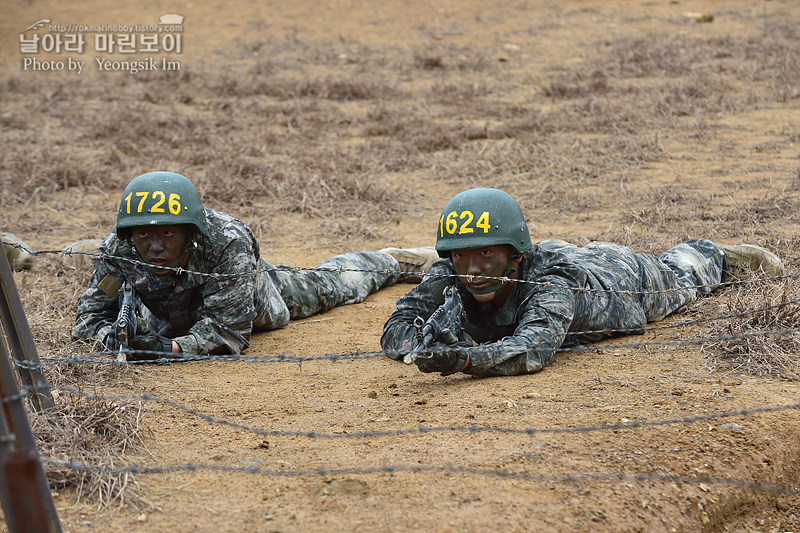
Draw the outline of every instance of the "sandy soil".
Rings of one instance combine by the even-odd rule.
[[[310,361],[302,364],[222,362],[137,367],[126,378],[136,392],[162,397],[236,426],[209,421],[159,402],[146,402],[147,453],[129,459],[140,466],[206,465],[195,471],[136,475],[142,496],[152,504],[98,509],[95,503],[76,503],[70,491],[55,497],[65,531],[737,531],[795,531],[800,529],[800,419],[796,410],[628,428],[624,425],[791,404],[800,396],[797,381],[708,369],[707,352],[698,345],[623,347],[626,342],[677,341],[705,331],[699,326],[688,330],[656,330],[634,339],[619,339],[587,350],[561,353],[541,374],[493,379],[430,375],[384,357]],[[244,60],[228,53],[240,43],[294,35],[298,40],[339,39],[375,46],[423,47],[428,43],[486,47],[487,55],[529,75],[532,95],[541,79],[558,67],[580,62],[605,41],[619,36],[671,32],[711,38],[756,34],[762,17],[775,14],[800,23],[800,5],[786,1],[732,1],[538,2],[301,0],[265,3],[233,2],[34,2],[11,2],[0,22],[5,76],[39,75],[22,71],[18,32],[39,19],[94,25],[152,23],[165,12],[185,15],[183,65],[219,69]],[[800,135],[796,100],[707,119],[725,127],[712,139],[663,135],[659,142],[670,157],[647,164],[621,182],[616,205],[544,217],[530,216],[536,238],[568,238],[582,244],[607,230],[609,214],[631,209],[627,199],[668,184],[698,196],[737,194],[751,186],[754,196],[769,190],[791,190],[792,169],[797,169],[797,144],[785,150],[755,150],[790,131]],[[382,240],[361,236],[339,240],[313,232],[320,219],[276,212],[262,252],[270,262],[309,266],[352,247],[434,244],[434,224],[447,198],[472,183],[467,179],[431,183],[425,171],[404,176],[404,186],[421,192],[411,215],[380,228]],[[287,353],[307,357],[378,350],[381,327],[408,285],[397,285],[352,305],[253,338],[248,355]],[[35,249],[58,247],[87,236],[87,229],[67,217],[61,230],[23,235]],[[790,243],[798,233],[797,219],[777,219],[773,228]],[[704,301],[669,321],[692,319],[720,311]],[[634,230],[659,242],[687,237],[641,226]],[[713,23],[687,23],[684,11],[715,13]],[[341,439],[264,433],[246,428],[277,432],[316,432]],[[48,209],[38,222],[44,229],[60,219]],[[708,178],[712,169],[729,169],[735,177]],[[398,435],[357,436],[356,433],[410,430]],[[752,484],[770,485],[786,491],[757,490]],[[730,208],[711,201],[706,212]],[[725,178],[742,185],[734,192]],[[451,428],[416,432],[419,427]],[[105,200],[112,212],[116,197]],[[13,227],[12,214],[2,220]]]

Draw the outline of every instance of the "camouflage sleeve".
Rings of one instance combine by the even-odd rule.
[[[388,356],[394,359],[401,359],[403,354],[413,349],[416,330],[413,324],[414,319],[419,316],[425,319],[431,316],[443,301],[443,297],[437,297],[448,283],[453,283],[446,276],[453,274],[444,263],[434,263],[424,280],[407,294],[396,301],[396,309],[384,325],[381,341],[382,348],[386,351]]]
[[[87,289],[78,301],[77,315],[76,322],[72,330],[72,337],[76,339],[96,337],[101,340],[110,332],[119,312],[119,303],[118,298],[109,296],[100,287],[101,282],[109,276],[122,281],[124,277],[114,264],[106,260],[97,260],[95,271],[91,278]],[[103,246],[100,253],[107,254],[108,250]]]
[[[563,342],[574,317],[576,306],[574,287],[581,285],[582,273],[573,266],[559,267],[535,280],[542,283],[536,285],[518,312],[519,322],[513,334],[500,340],[469,348],[471,366],[466,372],[477,376],[512,375],[537,372],[547,364]]]
[[[256,269],[256,259],[248,238],[233,238],[224,250],[202,289],[202,303],[197,312],[196,322],[185,335],[174,339],[185,353],[206,354],[240,353],[248,347],[253,321],[256,315],[254,304],[254,273]]]

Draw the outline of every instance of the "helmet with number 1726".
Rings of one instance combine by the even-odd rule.
[[[164,171],[144,173],[134,178],[126,188],[119,206],[116,228],[117,236],[122,239],[129,237],[132,227],[152,225],[177,225],[186,224],[193,225],[199,233],[207,234],[208,230],[204,209],[198,192],[190,180],[180,174]]]
[[[526,222],[519,206],[512,196],[501,190],[490,188],[476,188],[461,192],[452,198],[445,207],[440,218],[437,230],[436,250],[441,257],[449,257],[450,251],[472,249],[495,245],[507,244],[519,253],[523,253],[531,249],[532,244]]]

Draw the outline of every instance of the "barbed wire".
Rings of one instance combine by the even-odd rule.
[[[583,426],[572,428],[511,428],[495,426],[421,426],[409,428],[345,433],[329,433],[310,431],[267,430],[220,419],[169,399],[148,394],[121,394],[109,395],[89,393],[64,385],[50,387],[50,389],[62,391],[91,400],[113,401],[118,400],[133,400],[154,402],[163,404],[214,424],[222,425],[261,436],[280,437],[305,437],[313,439],[342,439],[365,438],[449,432],[474,433],[494,433],[523,435],[532,437],[543,434],[567,434],[658,427],[679,424],[689,424],[739,416],[751,416],[757,414],[770,413],[800,409],[800,402],[782,405],[752,408],[746,408],[730,411],[650,421],[634,421],[626,423]],[[32,390],[33,386],[26,389]]]
[[[302,356],[281,354],[253,356],[247,356],[240,353],[215,355],[181,354],[172,354],[168,357],[164,357],[164,352],[145,350],[136,350],[135,354],[158,356],[152,359],[127,361],[116,360],[117,353],[105,350],[80,356],[66,357],[41,357],[38,364],[28,361],[13,360],[17,367],[32,370],[41,370],[47,365],[86,363],[117,365],[159,364],[209,362],[281,363],[294,363],[300,365],[305,362],[325,360],[333,361],[370,359],[385,356],[398,360],[412,350],[387,351],[383,350],[367,351],[357,350],[350,352],[306,357]],[[679,347],[731,340],[769,336],[796,335],[800,334],[800,327],[775,330],[766,330],[735,334],[701,337],[679,340],[658,340],[611,344],[583,344],[556,348],[555,352],[612,350],[630,348],[647,348],[655,346],[666,346]],[[470,347],[447,347],[447,351],[469,351]],[[515,347],[536,348],[535,344],[514,344]],[[98,359],[110,355],[112,359]],[[438,353],[435,348],[429,352]]]
[[[446,279],[460,279],[498,281],[505,283],[511,282],[549,287],[555,287],[554,283],[497,276],[469,275],[428,273],[420,271],[407,272],[401,270],[342,267],[305,267],[282,265],[271,265],[266,268],[257,268],[246,272],[228,273],[203,272],[179,267],[171,267],[164,265],[155,265],[133,258],[102,253],[67,250],[31,250],[17,243],[5,242],[0,239],[0,242],[25,251],[35,256],[51,254],[91,256],[97,259],[121,261],[143,268],[162,271],[173,271],[177,275],[188,274],[215,279],[224,279],[254,276],[258,274],[278,271],[299,272],[313,271],[338,273],[355,272],[389,275],[403,275],[414,274]],[[604,289],[584,287],[571,287],[557,286],[581,293],[606,293],[632,295],[667,294],[677,292],[707,289],[708,285],[701,284],[669,288],[650,291],[637,291],[617,289]],[[730,279],[715,285],[716,288],[798,278],[800,273],[790,273],[774,276],[760,276],[744,279]]]
[[[451,465],[438,466],[432,465],[387,465],[372,467],[350,468],[333,468],[320,467],[312,469],[295,469],[289,470],[202,464],[196,463],[158,467],[108,467],[61,461],[43,458],[42,462],[55,466],[81,471],[117,474],[158,474],[182,472],[210,471],[230,473],[255,474],[278,477],[334,476],[378,474],[383,473],[449,473],[478,475],[534,482],[551,483],[581,483],[614,480],[622,482],[649,482],[723,485],[789,495],[797,495],[798,491],[790,488],[729,478],[710,476],[691,477],[669,474],[633,474],[607,473],[555,476],[510,471],[506,469],[493,469],[466,467]]]

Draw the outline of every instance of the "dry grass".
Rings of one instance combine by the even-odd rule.
[[[778,335],[758,335],[764,331],[800,330],[800,290],[794,278],[775,283],[759,283],[742,285],[725,291],[724,313],[741,315],[725,321],[713,323],[709,332],[710,337],[731,336],[737,337],[707,343],[704,348],[709,352],[708,366],[712,371],[742,373],[764,376],[771,376],[795,380],[800,379],[800,361],[797,356],[800,351],[800,336],[797,332]],[[761,310],[755,313],[749,312],[757,309]]]
[[[177,169],[197,180],[206,199],[223,209],[241,208],[243,198],[250,204],[330,218],[342,212],[341,198],[353,198],[360,206],[374,206],[361,220],[386,223],[396,217],[397,192],[375,177],[386,172],[448,167],[460,179],[537,174],[551,182],[595,180],[601,185],[609,175],[636,168],[665,156],[658,136],[641,134],[675,126],[676,120],[753,108],[768,100],[793,99],[786,86],[800,71],[791,51],[798,30],[781,24],[767,26],[758,37],[699,40],[663,34],[643,38],[621,37],[602,46],[599,54],[583,64],[559,71],[542,83],[541,95],[561,105],[545,112],[538,100],[510,102],[503,95],[530,81],[504,68],[482,50],[443,44],[424,49],[374,49],[356,42],[303,41],[293,38],[243,43],[232,54],[251,60],[242,67],[219,70],[187,69],[175,76],[161,71],[52,82],[46,90],[31,77],[7,79],[1,88],[10,105],[30,92],[44,93],[42,100],[3,110],[3,139],[6,143],[25,142],[27,151],[8,153],[0,172],[0,204],[14,206],[32,199],[46,203],[48,193],[102,183],[110,193],[119,190],[133,175],[156,167]],[[522,144],[503,152],[486,153],[484,141],[516,139]],[[35,130],[52,124],[53,118],[61,121],[49,141],[21,127],[29,119]],[[295,187],[309,182],[326,184],[309,196],[310,187]],[[706,120],[697,132],[715,128]],[[402,192],[413,203],[414,191]]]
[[[54,393],[56,405],[54,414],[32,413],[30,417],[40,455],[52,461],[92,465],[102,468],[127,467],[130,463],[126,456],[130,453],[140,454],[146,451],[143,444],[141,426],[143,411],[141,403],[118,400],[112,401],[85,397],[68,392],[60,393]],[[44,466],[49,481],[54,489],[73,488],[78,501],[85,499],[106,507],[114,503],[141,506],[151,505],[140,496],[133,474],[127,473],[115,473],[76,469],[47,462]],[[47,378],[53,383],[52,370]],[[88,381],[85,375],[81,382]]]

